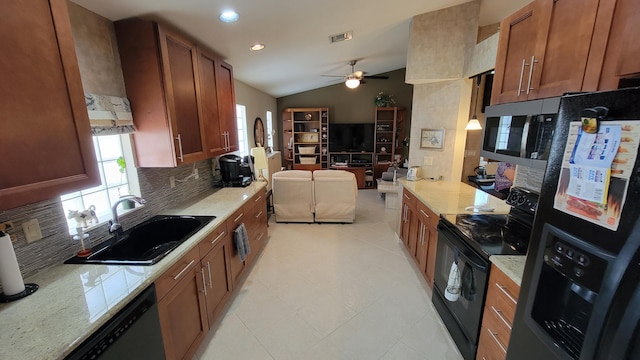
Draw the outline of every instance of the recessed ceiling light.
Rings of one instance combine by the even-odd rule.
[[[265,48],[265,45],[263,44],[255,44],[250,47],[251,52],[252,51],[257,51],[261,50]]]
[[[220,14],[219,19],[224,22],[233,22],[237,21],[239,17],[238,13],[232,10],[225,10]]]

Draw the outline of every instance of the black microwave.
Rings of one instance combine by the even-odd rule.
[[[489,159],[543,169],[545,168],[555,128],[560,98],[549,98],[515,103],[501,104],[487,107],[485,114],[485,125],[483,129],[483,138],[481,156]]]

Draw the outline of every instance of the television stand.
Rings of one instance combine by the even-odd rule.
[[[373,152],[331,152],[329,157],[330,159],[330,167],[333,169],[346,170],[355,174],[359,190],[360,189],[366,189],[373,188],[375,185],[373,179]],[[347,164],[346,166],[342,164]]]

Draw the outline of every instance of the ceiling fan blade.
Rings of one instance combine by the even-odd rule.
[[[388,76],[378,75],[367,75],[363,77],[366,79],[389,79],[389,77]]]
[[[352,75],[358,78],[362,78],[364,76],[364,72],[362,71],[356,71],[352,73]]]

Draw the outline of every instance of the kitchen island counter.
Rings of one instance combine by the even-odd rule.
[[[174,250],[158,263],[152,266],[80,265],[62,264],[43,271],[24,281],[37,284],[41,287],[34,294],[17,301],[0,305],[0,315],[2,319],[3,330],[0,334],[0,359],[62,359],[72,351],[168,269],[178,260],[196,246],[209,232],[222,223],[256,193],[266,186],[264,182],[255,182],[245,188],[225,188],[209,192],[172,209],[161,212],[168,215],[214,215],[216,218]]]

